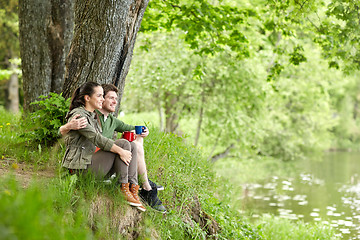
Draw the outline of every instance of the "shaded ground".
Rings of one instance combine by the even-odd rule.
[[[24,163],[20,163],[13,159],[7,158],[3,158],[5,159],[0,159],[0,177],[2,177],[10,173],[14,174],[15,175],[17,180],[23,187],[27,187],[32,179],[37,179],[50,178],[48,179],[55,177],[57,173],[56,172],[55,168],[47,168],[31,165],[33,164]]]

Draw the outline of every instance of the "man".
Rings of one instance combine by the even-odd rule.
[[[104,92],[104,101],[102,105],[102,109],[96,110],[99,118],[102,131],[102,135],[109,138],[113,138],[114,131],[121,132],[134,130],[136,128],[134,126],[126,124],[120,120],[114,117],[111,113],[115,112],[116,107],[118,102],[118,98],[117,94],[118,90],[114,85],[110,84],[104,84],[102,85]],[[157,190],[163,190],[162,186],[157,185],[148,179],[146,166],[144,154],[143,142],[143,138],[149,135],[149,130],[146,128],[141,135],[137,135],[136,141],[134,141],[137,146],[138,171],[139,175],[142,179],[142,188],[139,193],[139,196],[150,206],[154,209],[162,212],[166,212],[166,208],[162,204],[157,195]],[[77,130],[83,128],[88,124],[85,118],[80,118],[74,117],[71,121],[64,125],[60,127],[60,134],[65,135],[71,130]]]

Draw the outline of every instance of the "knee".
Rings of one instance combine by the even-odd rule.
[[[141,143],[137,142],[135,142],[136,148],[136,152],[137,150],[138,154],[142,154],[143,156],[144,152],[143,145]]]
[[[131,146],[131,150],[133,151],[137,151],[137,144],[134,142],[129,142]]]
[[[116,145],[126,150],[130,151],[132,148],[132,144],[131,146],[130,142],[125,139],[117,139],[115,142]]]

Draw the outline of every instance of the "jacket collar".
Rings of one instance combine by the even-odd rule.
[[[74,109],[69,112],[68,113],[66,117],[66,119],[68,119],[76,112],[80,112],[87,116],[87,117],[96,118],[96,114],[95,112],[91,112],[85,109],[85,107],[81,106],[82,107],[78,107]]]

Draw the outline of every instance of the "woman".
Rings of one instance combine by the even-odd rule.
[[[139,199],[138,194],[139,186],[137,180],[137,153],[135,144],[124,139],[119,139],[114,141],[101,135],[101,127],[94,111],[101,108],[104,100],[103,95],[103,88],[98,83],[92,82],[87,82],[75,90],[71,100],[69,112],[66,117],[68,123],[74,117],[85,117],[88,123],[86,127],[78,130],[71,130],[65,137],[66,152],[62,164],[63,167],[68,168],[70,173],[85,173],[89,171],[99,177],[111,176],[114,172],[119,177],[118,180],[121,185],[121,191],[130,205],[136,207],[142,211],[146,210],[142,205]],[[96,147],[102,149],[95,153]]]

